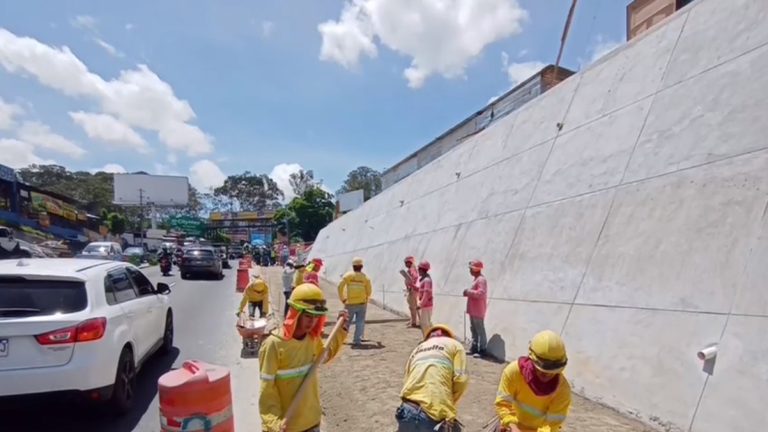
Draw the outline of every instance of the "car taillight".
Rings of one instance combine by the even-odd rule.
[[[50,332],[35,336],[39,344],[44,345],[51,345],[93,341],[102,338],[105,333],[106,327],[106,318],[101,317],[87,320],[82,322],[75,326],[65,328],[56,330]]]

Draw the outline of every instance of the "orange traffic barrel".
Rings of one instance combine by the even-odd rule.
[[[249,255],[246,256],[246,261],[248,268],[252,268],[252,257]]]
[[[158,379],[161,432],[234,432],[234,421],[232,409],[230,374],[227,368],[193,360],[184,362],[181,368],[166,373]]]
[[[250,274],[250,270],[246,267],[239,267],[237,270],[236,288],[236,292],[243,292],[246,288],[249,282]]]

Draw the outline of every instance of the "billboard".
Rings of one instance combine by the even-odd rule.
[[[179,176],[162,176],[143,174],[114,174],[114,193],[113,202],[118,205],[135,205],[176,206],[184,206],[188,204],[189,185],[187,177]]]
[[[339,203],[339,210],[344,213],[355,209],[363,205],[364,201],[364,191],[361,189],[338,195],[337,199]]]

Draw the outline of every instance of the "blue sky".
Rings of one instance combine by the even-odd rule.
[[[200,189],[217,185],[225,175],[246,171],[271,174],[283,185],[288,173],[299,166],[312,170],[334,191],[350,170],[362,164],[381,170],[393,164],[472,113],[543,64],[554,62],[570,0],[555,0],[237,0],[225,1],[180,0],[116,2],[78,1],[0,0],[0,162],[18,167],[34,162],[55,162],[73,169],[145,170],[153,173],[187,175]],[[577,70],[625,40],[625,0],[581,0],[562,65]]]

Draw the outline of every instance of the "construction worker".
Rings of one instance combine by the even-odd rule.
[[[306,272],[304,276],[304,283],[309,283],[314,284],[314,285],[319,287],[319,278],[317,273],[313,272]]]
[[[443,325],[436,325],[428,330],[423,340],[410,355],[406,366],[405,383],[400,395],[403,402],[395,413],[398,424],[398,432],[460,432],[461,426],[457,419],[457,410],[456,405],[468,386],[468,378],[466,374],[466,354],[463,346],[448,327]]]
[[[417,308],[419,312],[419,319],[422,331],[424,333],[432,327],[431,319],[433,308],[433,286],[431,277],[429,273],[431,266],[427,260],[421,262],[418,266],[419,277],[418,288]]]
[[[285,300],[284,315],[284,319],[287,315],[289,306],[288,301],[294,286],[293,281],[295,271],[291,260],[287,260],[284,266],[282,274],[282,279],[283,289]]]
[[[249,312],[249,317],[254,318],[256,309],[259,309],[259,318],[261,318],[269,313],[269,288],[266,282],[258,275],[253,274],[250,282],[244,291],[243,296],[236,315],[240,316],[247,303]]]
[[[307,267],[307,271],[310,272],[319,273],[321,270],[324,264],[323,260],[320,258],[313,258],[310,263]]]
[[[364,331],[365,319],[367,309],[367,305],[372,293],[372,287],[370,279],[362,272],[363,264],[362,258],[355,257],[352,262],[353,271],[346,273],[338,286],[338,294],[341,301],[345,306],[349,313],[350,319],[355,323],[355,330],[353,340],[353,346],[361,346]]]
[[[294,274],[294,281],[293,286],[294,288],[302,284],[304,280],[304,275],[306,271],[306,266],[304,262],[297,260],[294,266],[295,271]]]
[[[406,279],[405,282],[407,301],[410,313],[410,320],[407,327],[419,328],[417,301],[419,287],[418,286],[419,273],[415,264],[415,259],[412,255],[405,258],[404,262],[409,279]]]
[[[571,400],[571,388],[562,372],[567,364],[567,358],[565,344],[557,333],[547,330],[536,334],[529,343],[529,355],[511,363],[504,369],[499,386],[495,404],[500,423],[500,432],[526,432],[531,431],[546,432],[559,432],[570,408]]]
[[[324,350],[322,335],[327,313],[326,301],[320,288],[311,284],[302,284],[294,288],[289,300],[290,310],[281,329],[269,335],[262,344],[259,354],[261,385],[260,390],[259,405],[263,432],[318,432],[322,414],[320,403],[319,386],[317,375],[309,376],[309,389],[298,403],[300,408],[287,426],[284,417],[313,362]],[[346,339],[349,327],[345,324],[336,335],[334,339],[326,341],[329,350],[328,355],[324,362],[328,362],[338,354]],[[338,317],[346,320],[348,316],[347,311],[340,311]]]
[[[472,342],[470,352],[473,356],[478,358],[486,355],[487,340],[484,322],[487,309],[487,282],[485,276],[481,273],[484,266],[482,262],[478,260],[474,260],[469,263],[469,272],[474,279],[470,289],[464,290],[463,294],[467,299],[467,307],[466,312],[470,318],[470,326],[472,338]]]

